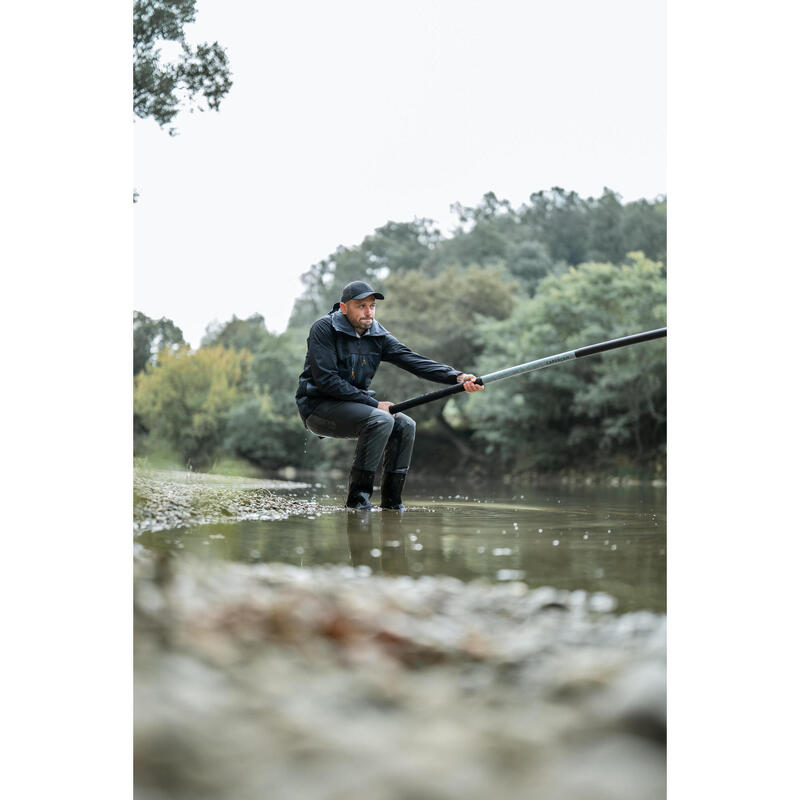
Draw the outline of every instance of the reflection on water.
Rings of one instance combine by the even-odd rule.
[[[336,512],[272,522],[250,521],[144,534],[137,540],[147,548],[174,553],[189,552],[203,557],[253,562],[283,562],[298,565],[343,564],[368,566],[374,573],[392,575],[449,575],[465,580],[480,578],[493,581],[521,580],[533,587],[544,585],[573,590],[604,591],[618,598],[620,611],[647,609],[659,612],[666,611],[666,550],[665,489],[561,490],[486,500],[452,495],[407,496],[408,511]],[[322,505],[341,504],[341,488],[307,490]]]

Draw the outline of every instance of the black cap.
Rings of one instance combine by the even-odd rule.
[[[384,294],[377,292],[373,289],[364,281],[354,281],[349,283],[342,289],[341,302],[345,303],[354,300],[359,300],[372,295],[377,299],[384,300]]]

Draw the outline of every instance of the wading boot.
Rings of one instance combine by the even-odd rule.
[[[374,471],[366,471],[353,466],[350,475],[350,480],[346,507],[351,509],[364,510],[372,508],[370,498],[372,493],[375,473]]]
[[[381,507],[385,509],[391,509],[403,511],[405,507],[402,502],[401,495],[406,477],[406,473],[390,472],[384,472],[381,485]]]

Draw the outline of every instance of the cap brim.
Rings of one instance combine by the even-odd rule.
[[[370,291],[371,292],[366,292],[353,297],[352,300],[359,300],[374,295],[376,299],[380,299],[381,300],[385,299],[383,294],[378,292],[374,292]]]

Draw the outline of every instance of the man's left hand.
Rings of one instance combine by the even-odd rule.
[[[466,392],[470,393],[486,389],[483,385],[474,383],[477,376],[472,374],[462,373],[457,376],[457,382],[463,384]]]

